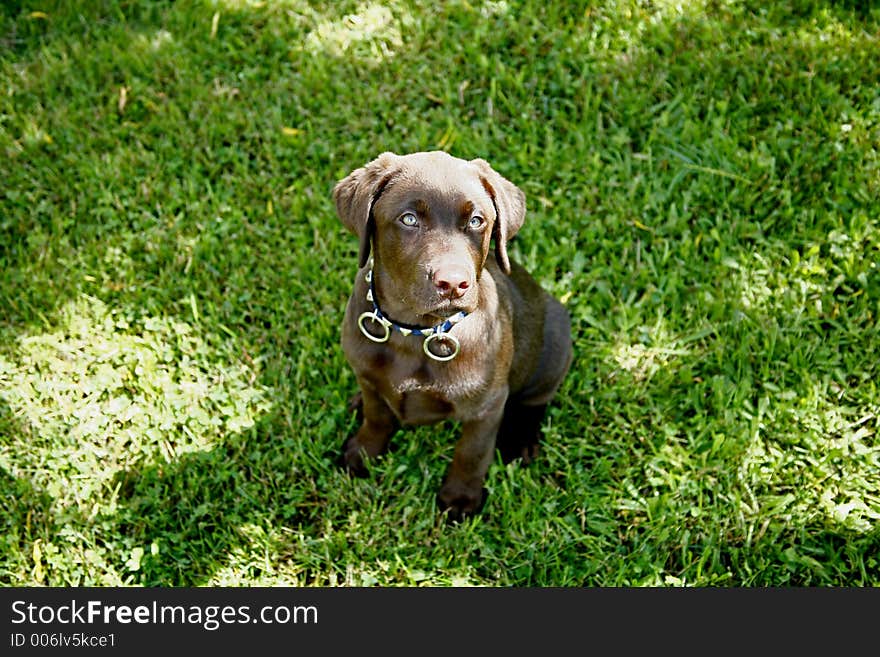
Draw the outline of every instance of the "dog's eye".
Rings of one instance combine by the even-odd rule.
[[[416,226],[419,223],[415,215],[411,213],[406,213],[400,217],[399,221],[405,225],[405,226],[412,227]]]
[[[468,223],[468,228],[475,230],[480,228],[484,225],[485,221],[481,216],[476,215],[471,217]]]

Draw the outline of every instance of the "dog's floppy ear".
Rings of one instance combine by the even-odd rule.
[[[359,238],[359,266],[364,267],[369,259],[373,226],[372,207],[393,175],[393,168],[398,156],[390,152],[385,152],[364,166],[355,170],[336,184],[333,190],[333,196],[339,218],[348,229]]]
[[[480,170],[480,179],[483,186],[492,199],[496,212],[496,219],[493,229],[493,235],[495,239],[495,251],[496,259],[500,267],[506,274],[510,274],[510,265],[506,247],[508,240],[512,239],[519,230],[524,222],[526,209],[525,194],[515,185],[493,170],[485,160],[477,159],[470,161]]]

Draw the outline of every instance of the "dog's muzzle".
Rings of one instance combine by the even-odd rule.
[[[365,279],[369,286],[366,297],[373,305],[373,310],[364,312],[359,316],[357,321],[359,329],[365,337],[374,342],[381,343],[388,342],[393,328],[405,335],[424,336],[423,351],[430,358],[436,361],[445,362],[453,359],[460,353],[460,341],[448,332],[452,327],[468,315],[466,311],[460,311],[434,327],[428,328],[406,326],[394,322],[385,317],[379,308],[374,290],[373,275],[373,261],[371,257],[369,264],[369,268],[365,275]],[[431,345],[435,343],[449,343],[451,348],[447,347],[448,354],[439,354],[432,350]],[[368,321],[381,327],[381,333],[377,335],[370,332],[365,326]]]

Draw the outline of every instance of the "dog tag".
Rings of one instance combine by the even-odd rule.
[[[445,362],[454,359],[458,354],[460,350],[460,341],[454,336],[447,333],[432,333],[423,341],[423,350],[427,356],[436,361]],[[453,345],[453,350],[451,354],[447,356],[440,356],[431,351],[429,344],[437,340],[446,341],[450,341]]]
[[[358,319],[358,325],[364,336],[374,342],[381,343],[388,341],[391,331],[391,322],[385,319],[380,317],[374,312],[368,311],[361,314]],[[365,320],[370,320],[379,324],[384,330],[384,335],[380,336],[375,336],[366,329],[364,323]]]

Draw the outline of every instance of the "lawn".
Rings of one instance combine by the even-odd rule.
[[[880,12],[856,1],[683,0],[366,2],[188,0],[183,2],[14,0],[0,6],[0,579],[3,585],[760,586],[877,586],[880,582]],[[356,386],[338,344],[343,310],[357,267],[357,243],[334,215],[333,183],[380,153],[439,149],[464,158],[482,157],[527,193],[529,215],[510,252],[570,309],[575,363],[546,419],[542,456],[529,467],[492,465],[484,513],[457,525],[443,522],[434,500],[458,434],[454,424],[403,430],[362,481],[348,478],[336,465],[337,449],[356,424],[346,405]]]

